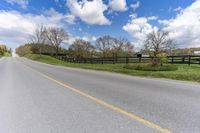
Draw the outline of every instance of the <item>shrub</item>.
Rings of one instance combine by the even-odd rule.
[[[157,55],[157,59],[158,58],[161,65],[162,67],[163,63],[167,63],[168,62],[167,55],[166,53],[161,53]]]
[[[124,68],[129,69],[135,70],[150,71],[174,71],[178,69],[178,67],[174,65],[161,65],[163,66],[158,65],[146,64],[127,64],[129,65],[125,65]]]

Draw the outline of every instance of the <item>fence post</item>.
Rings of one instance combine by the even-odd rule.
[[[113,53],[113,56],[112,61],[114,65],[115,63],[115,58]]]
[[[104,61],[103,63],[104,59],[104,58],[101,59],[103,65]]]
[[[90,63],[93,64],[93,58],[90,58]]]
[[[185,57],[183,55],[182,60],[183,65],[185,62]]]
[[[188,65],[192,64],[191,63],[191,56],[189,54],[189,58]]]
[[[126,64],[129,64],[129,59],[126,55]]]
[[[174,64],[174,57],[172,55],[171,59],[172,57],[172,62],[170,63]]]
[[[141,57],[139,57],[139,63],[141,63]]]

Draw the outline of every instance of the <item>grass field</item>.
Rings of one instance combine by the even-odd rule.
[[[177,70],[173,71],[148,71],[132,70],[124,68],[124,65],[126,64],[84,64],[72,63],[64,62],[49,56],[44,56],[43,54],[40,58],[40,55],[29,54],[25,56],[26,58],[37,61],[50,64],[63,66],[76,68],[80,68],[97,70],[108,71],[113,72],[126,74],[136,76],[151,77],[162,78],[166,78],[179,80],[183,80],[200,82],[200,65],[190,65],[192,66],[184,65],[175,65],[179,68]]]
[[[12,56],[11,53],[7,52],[5,52],[4,55],[0,55],[0,59],[2,57],[8,57]]]
[[[5,58],[6,57],[8,57],[12,56],[11,53],[8,52],[4,53]]]

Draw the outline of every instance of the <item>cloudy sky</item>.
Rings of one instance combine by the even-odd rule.
[[[146,35],[154,29],[162,28],[170,31],[170,37],[176,41],[178,47],[200,47],[200,0],[0,0],[0,44],[5,44],[12,48],[14,48],[30,41],[30,36],[33,34],[34,30],[38,25],[43,24],[47,26],[55,26],[64,28],[70,34],[71,38],[70,43],[76,38],[81,38],[89,41],[93,41],[100,36],[105,35],[110,35],[116,37],[124,37],[130,40],[138,48],[142,48],[142,43]]]

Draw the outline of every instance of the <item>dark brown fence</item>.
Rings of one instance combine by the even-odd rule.
[[[82,63],[99,64],[108,64],[125,63],[127,64],[132,63],[148,63],[150,62],[155,58],[151,57],[113,57],[95,58],[70,58],[66,56],[68,55],[61,53],[59,53],[57,57],[56,56],[54,52],[54,54],[46,53],[41,53],[44,55],[50,55],[57,58],[63,61],[75,63]],[[167,57],[168,63],[175,64],[189,64],[187,65],[194,64],[200,64],[200,55],[181,55],[177,56],[169,56]]]
[[[76,63],[99,64],[111,64],[122,63],[126,64],[133,63],[148,63],[150,62],[155,58],[151,57],[113,57],[95,58],[77,58],[79,59],[73,58],[69,58],[65,56],[59,56],[55,58],[59,58],[57,59],[68,62]],[[175,64],[189,64],[187,65],[194,64],[200,64],[200,54],[199,56],[191,55],[184,55],[182,56],[168,56],[167,59],[168,59],[168,63]]]
[[[183,55],[181,56],[168,56],[168,63],[175,64],[189,64],[187,65],[194,64],[200,64],[200,55]]]
[[[68,62],[79,63],[83,63],[98,64],[109,64],[124,63],[128,64],[131,63],[147,63],[149,62],[154,58],[150,57],[112,57],[96,58],[78,58],[80,59],[72,58],[68,58],[65,56],[58,56],[57,58],[64,61]]]

